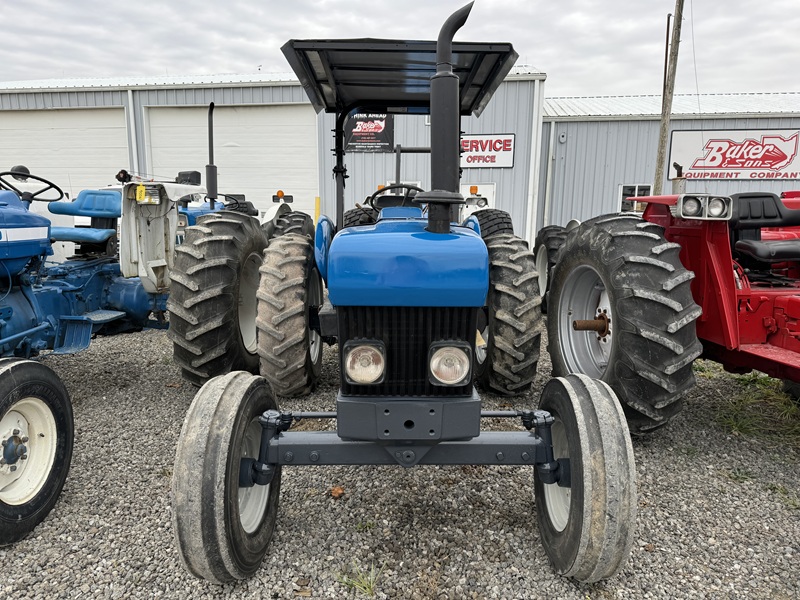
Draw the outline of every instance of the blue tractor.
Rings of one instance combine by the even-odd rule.
[[[207,195],[196,172],[183,173],[173,182],[134,181],[122,171],[119,185],[97,190],[82,190],[73,201],[61,201],[65,194],[56,184],[30,173],[23,166],[0,174],[0,444],[0,545],[15,542],[32,530],[53,508],[65,481],[72,456],[73,424],[71,404],[67,391],[53,371],[32,359],[44,350],[59,354],[77,353],[88,347],[93,336],[135,331],[147,327],[165,327],[170,275],[183,227],[194,225],[199,218],[227,218],[255,219],[253,207],[238,197],[227,203],[200,200]],[[50,213],[88,219],[90,227],[53,227],[49,218],[28,210],[34,201],[47,201]],[[75,243],[75,255],[60,263],[51,263],[54,241]],[[214,375],[248,366],[235,361],[221,365]],[[267,239],[259,229],[254,236],[264,248]],[[255,306],[254,290],[249,305]]]
[[[276,525],[282,476],[294,465],[517,465],[532,470],[541,540],[557,571],[585,583],[612,576],[624,562],[634,539],[636,502],[634,457],[624,414],[610,387],[580,374],[551,379],[542,391],[538,409],[485,411],[475,385],[509,395],[529,390],[537,363],[542,325],[534,257],[501,210],[460,218],[459,159],[460,116],[480,113],[518,57],[509,43],[452,43],[455,33],[466,21],[471,4],[447,18],[436,42],[369,39],[349,40],[290,40],[282,49],[316,109],[336,114],[335,138],[337,195],[336,221],[321,216],[313,233],[301,230],[272,237],[262,257],[246,248],[238,252],[258,273],[255,341],[261,376],[238,370],[210,379],[199,390],[187,414],[177,449],[172,488],[173,526],[179,555],[190,573],[213,582],[227,582],[252,576],[259,568]],[[374,195],[367,206],[344,211],[344,124],[357,112],[431,115],[432,190],[401,186]],[[275,397],[306,394],[319,379],[320,340],[337,343],[341,378],[335,412],[281,412]],[[482,417],[517,419],[526,431],[481,431]],[[335,419],[336,431],[291,430],[299,419]],[[210,316],[206,332],[222,320],[219,314]],[[196,231],[196,240],[211,239],[210,233]],[[199,243],[195,267],[202,266]],[[217,358],[226,349],[213,346]]]

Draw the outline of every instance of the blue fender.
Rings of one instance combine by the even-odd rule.
[[[319,218],[316,228],[314,242],[315,246],[314,251],[314,256],[318,271],[320,275],[327,285],[329,251],[334,234],[335,227],[332,221],[326,216],[322,215]]]

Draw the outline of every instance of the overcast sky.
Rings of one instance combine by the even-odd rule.
[[[2,7],[3,32],[0,36],[0,82],[33,79],[241,73],[290,71],[278,48],[288,39],[368,37],[435,39],[442,21],[465,1],[459,0],[141,0],[3,0]],[[666,15],[674,11],[675,0],[476,0],[471,17],[455,39],[465,41],[511,41],[520,56],[518,64],[531,65],[547,73],[546,96],[660,94],[663,70]],[[797,67],[800,56],[800,2],[796,0],[685,0],[676,93],[755,92],[800,91]]]

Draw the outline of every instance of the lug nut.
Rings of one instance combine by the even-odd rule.
[[[20,460],[27,460],[28,456],[27,454],[22,454],[24,455],[20,456]]]
[[[29,439],[27,436],[23,436],[21,439],[22,444],[23,443],[27,443]]]
[[[7,440],[2,440],[1,445],[2,443],[2,447],[6,447],[7,445]]]
[[[13,472],[17,470],[17,466],[15,465],[11,465],[10,467],[10,471]]]
[[[6,460],[4,458],[0,458],[0,465],[4,465],[6,464]]]
[[[19,435],[20,431],[19,429],[14,429],[12,433],[16,436],[17,435]]]

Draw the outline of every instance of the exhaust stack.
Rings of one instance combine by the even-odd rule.
[[[214,104],[212,101],[209,106],[208,115],[208,128],[209,150],[209,164],[206,165],[206,181],[207,195],[212,211],[214,208],[214,202],[218,197],[217,174],[217,169],[214,164],[213,147],[213,118]]]
[[[417,195],[417,201],[429,203],[428,230],[435,233],[449,233],[453,205],[464,204],[464,200],[459,192],[460,140],[460,119],[459,76],[453,72],[452,55],[452,44],[455,33],[465,24],[473,5],[472,1],[450,16],[442,26],[437,42],[437,70],[431,79],[430,105],[431,121],[431,191]]]

